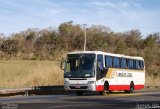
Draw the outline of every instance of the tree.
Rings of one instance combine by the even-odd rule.
[[[141,32],[138,30],[132,30],[130,31],[124,33],[124,34],[126,38],[126,42],[125,40],[127,46],[130,47],[134,47],[138,49],[139,49],[139,40],[141,40],[142,36],[141,37]]]
[[[159,41],[159,37],[160,37],[159,33],[155,33],[148,35],[144,42],[145,46],[152,48],[156,46]]]
[[[125,36],[124,38],[123,34],[116,34],[116,38],[114,44],[116,45],[115,49],[115,53],[119,53],[124,54],[126,53],[126,49],[127,47],[125,41]]]
[[[68,21],[70,22],[65,22],[59,25],[61,26],[57,27],[59,28],[59,33],[63,36],[71,32],[72,30],[73,24],[72,26],[73,21]]]
[[[57,37],[56,33],[52,31],[47,31],[49,32],[45,33],[41,36],[37,38],[34,44],[35,51],[34,51],[38,56],[40,58],[49,59],[49,57],[53,58],[55,51],[59,49],[58,37]]]
[[[108,45],[108,42],[106,34],[108,34],[110,31],[110,29],[104,26],[100,25],[92,25],[91,27],[87,29],[87,46],[88,50],[98,50],[107,51],[109,43]]]
[[[59,26],[59,36],[60,36],[59,38],[63,44],[64,49],[66,49],[68,51],[78,50],[82,50],[83,49],[84,39],[84,32],[81,27],[80,25],[73,25],[73,22],[71,21],[63,23]]]
[[[4,40],[1,46],[1,50],[7,55],[9,55],[9,57],[13,57],[12,58],[17,56],[17,55],[19,51],[20,46],[18,41],[11,39],[6,39],[8,40]]]

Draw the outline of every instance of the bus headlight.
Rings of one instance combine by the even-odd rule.
[[[88,81],[88,84],[93,84],[95,82],[93,81]]]
[[[67,81],[64,82],[65,85],[69,85],[69,82]]]

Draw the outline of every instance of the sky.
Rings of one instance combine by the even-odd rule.
[[[134,29],[139,29],[143,36],[147,35],[154,32],[160,32],[160,0],[0,0],[0,33],[4,33],[6,36],[8,35],[26,30],[28,28],[38,28],[42,29],[50,27],[57,28],[61,23],[70,21],[72,20],[74,24],[81,24],[79,25],[87,24],[89,28],[92,25],[101,25],[109,27],[112,31],[117,32],[123,32],[128,31]]]

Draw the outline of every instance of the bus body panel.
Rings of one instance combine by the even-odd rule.
[[[107,81],[108,81],[109,85],[109,89],[110,91],[117,90],[129,90],[130,88],[130,83],[133,82],[134,84],[134,89],[136,90],[144,88],[145,80],[145,73],[142,69],[142,71],[137,70],[133,70],[123,69],[110,68],[107,73],[106,76],[107,77],[104,77],[96,82],[96,90],[99,91],[103,91],[104,87],[104,82]]]

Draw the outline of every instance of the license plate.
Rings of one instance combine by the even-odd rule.
[[[80,85],[76,85],[75,88],[80,88],[81,86]]]

